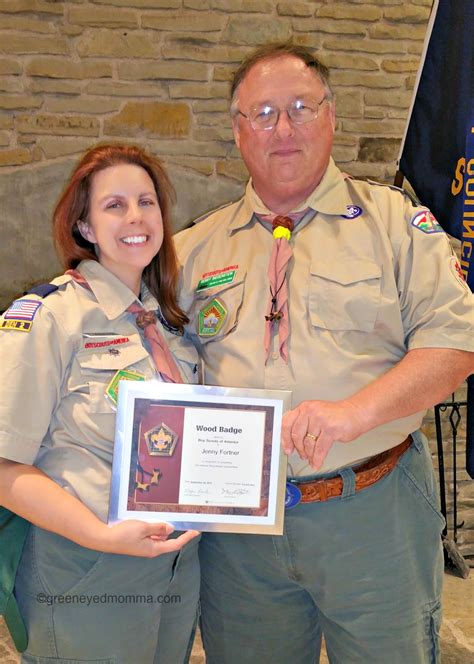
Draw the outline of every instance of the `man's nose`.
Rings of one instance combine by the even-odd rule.
[[[290,118],[287,110],[280,110],[279,117],[276,125],[275,126],[275,131],[279,134],[283,136],[290,136],[294,134],[294,126]]]

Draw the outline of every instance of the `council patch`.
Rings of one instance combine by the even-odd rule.
[[[413,217],[411,221],[411,225],[426,234],[440,233],[444,232],[443,229],[434,216],[430,211],[426,210],[418,213]]]

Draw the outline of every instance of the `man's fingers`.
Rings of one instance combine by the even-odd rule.
[[[308,420],[307,416],[299,416],[296,420],[293,425],[291,433],[293,443],[299,450],[303,451],[306,440],[306,435],[308,432]],[[314,440],[308,439],[313,443],[314,443]]]
[[[319,433],[319,426],[316,421],[312,422],[304,403],[284,415],[282,429],[282,443],[285,453],[289,454],[296,451],[302,459],[311,459],[313,454],[314,445]],[[316,419],[313,416],[312,420]]]
[[[318,439],[314,447],[312,458],[310,456],[310,464],[314,470],[319,470],[322,464],[334,442],[335,441],[331,438],[321,435]]]
[[[281,432],[282,440],[282,445],[283,449],[286,454],[290,454],[295,450],[294,443],[292,437],[292,429],[294,422],[297,418],[298,414],[296,410],[292,410],[284,414],[282,422],[282,428]]]

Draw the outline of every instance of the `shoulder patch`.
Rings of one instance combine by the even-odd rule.
[[[30,332],[33,324],[32,322],[19,320],[8,320],[2,319],[4,320],[0,320],[0,330],[13,330],[17,331]]]
[[[58,290],[58,286],[50,283],[41,284],[34,287],[27,291],[26,295],[30,294],[34,294],[40,297],[44,298],[57,290]]]
[[[423,210],[414,215],[411,220],[410,225],[426,234],[443,233],[445,232],[434,216],[429,210]]]
[[[33,320],[38,310],[42,305],[41,301],[25,299],[19,299],[12,303],[12,304],[5,312],[2,320],[0,326],[1,329],[8,329],[26,332],[30,332],[33,324]]]

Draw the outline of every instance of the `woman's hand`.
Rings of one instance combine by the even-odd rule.
[[[190,530],[176,538],[168,539],[174,529],[170,524],[162,523],[151,524],[137,520],[125,521],[111,527],[104,523],[84,504],[52,480],[40,469],[0,458],[0,504],[41,528],[58,534],[86,548],[110,553],[148,557],[152,557],[179,550],[200,533]]]
[[[152,558],[167,553],[178,551],[185,545],[200,534],[197,530],[189,530],[175,538],[167,539],[175,531],[172,525],[165,523],[148,523],[137,520],[127,520],[110,527],[106,526],[103,534],[104,540],[100,550],[111,553]]]

